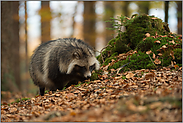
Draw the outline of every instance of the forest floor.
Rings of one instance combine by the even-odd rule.
[[[182,121],[182,67],[176,70],[172,70],[165,67],[159,70],[152,70],[144,69],[133,71],[129,71],[124,73],[112,74],[107,74],[100,76],[99,80],[83,83],[85,84],[79,84],[79,86],[71,86],[64,90],[60,91],[53,92],[49,92],[43,96],[32,96],[32,98],[25,100],[21,96],[22,100],[11,104],[10,105],[11,100],[17,96],[9,94],[10,99],[5,101],[1,100],[1,122],[16,122],[21,121],[26,122],[42,122],[46,121],[51,122],[58,121],[62,122],[63,121],[68,122],[66,121],[95,122],[119,122],[128,121],[132,122],[139,121],[149,122],[154,121],[169,121],[173,122],[178,121]]]

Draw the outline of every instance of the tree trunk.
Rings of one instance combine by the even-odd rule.
[[[2,44],[1,48],[2,62],[1,66],[2,86],[2,90],[7,90],[17,92],[15,91],[21,90],[20,73],[20,64],[19,45],[19,21],[18,17],[19,11],[19,2],[1,1],[1,44]]]
[[[139,11],[138,9],[139,14],[148,14],[149,8],[149,1],[141,1],[137,2],[137,3],[139,7]]]
[[[105,21],[110,20],[111,17],[114,18],[115,11],[113,10],[115,10],[114,7],[114,2],[110,2],[106,1],[105,3],[104,1],[105,9],[105,15],[104,19]],[[111,30],[106,29],[105,34],[106,40],[106,44],[108,42],[113,38],[114,32],[115,31]],[[112,24],[108,22],[106,24],[106,28],[113,28]]]
[[[28,19],[27,15],[28,17],[27,10],[27,2],[25,1],[24,5],[25,3],[25,65],[26,63],[25,68],[26,75],[29,74],[29,66],[28,68],[29,64],[29,62],[28,59],[29,61],[28,54],[28,48],[27,35],[27,17]],[[27,79],[26,78],[24,90],[29,90],[29,80]]]
[[[96,35],[95,26],[96,17],[95,10],[95,2],[91,1],[93,2],[89,1],[84,1],[84,13],[83,17],[84,17],[83,34],[84,40],[86,42],[94,48],[95,46]]]
[[[130,17],[128,7],[130,3],[130,1],[125,1],[124,0],[125,4],[123,8],[124,14],[126,17]]]
[[[41,18],[41,39],[42,43],[49,41],[51,39],[50,36],[50,26],[51,26],[50,22],[52,17],[51,14],[49,3],[49,1],[41,1],[41,10],[39,11]]]
[[[182,1],[178,1],[177,4],[177,11],[178,25],[178,34],[181,34],[182,36]]]
[[[164,9],[165,13],[165,22],[168,23],[168,13],[169,5],[169,1],[165,1],[165,11]]]
[[[76,24],[74,19],[75,15],[76,17],[78,2],[75,6],[74,12],[72,18],[73,23],[72,24],[72,29],[73,27],[71,35],[72,38],[74,34],[75,24]]]

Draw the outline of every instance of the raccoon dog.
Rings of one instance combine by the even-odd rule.
[[[64,86],[74,84],[78,81],[82,81],[91,77],[91,72],[94,70],[98,70],[100,66],[99,63],[94,54],[94,50],[88,45],[81,40],[80,39],[70,38],[63,38],[65,39],[60,39],[49,41],[40,45],[37,49],[35,49],[34,53],[31,58],[29,71],[32,79],[33,79],[35,85],[39,86],[40,93],[43,97],[45,89],[46,88],[53,91],[57,89],[61,90]]]

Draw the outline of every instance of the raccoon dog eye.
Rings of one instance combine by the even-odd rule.
[[[75,69],[79,71],[80,70],[85,70],[86,69],[83,65],[83,67],[78,65],[75,65]]]
[[[93,64],[93,65],[89,67],[90,72],[91,71],[95,70],[95,64]]]

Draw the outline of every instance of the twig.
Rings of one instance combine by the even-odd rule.
[[[110,45],[109,45],[105,46],[105,47],[101,49],[100,53],[102,58],[103,63],[104,61],[104,59],[102,55],[102,51],[108,47],[108,46],[113,47]]]
[[[156,67],[156,66],[153,61],[149,54],[148,55],[149,57],[154,66]]]

